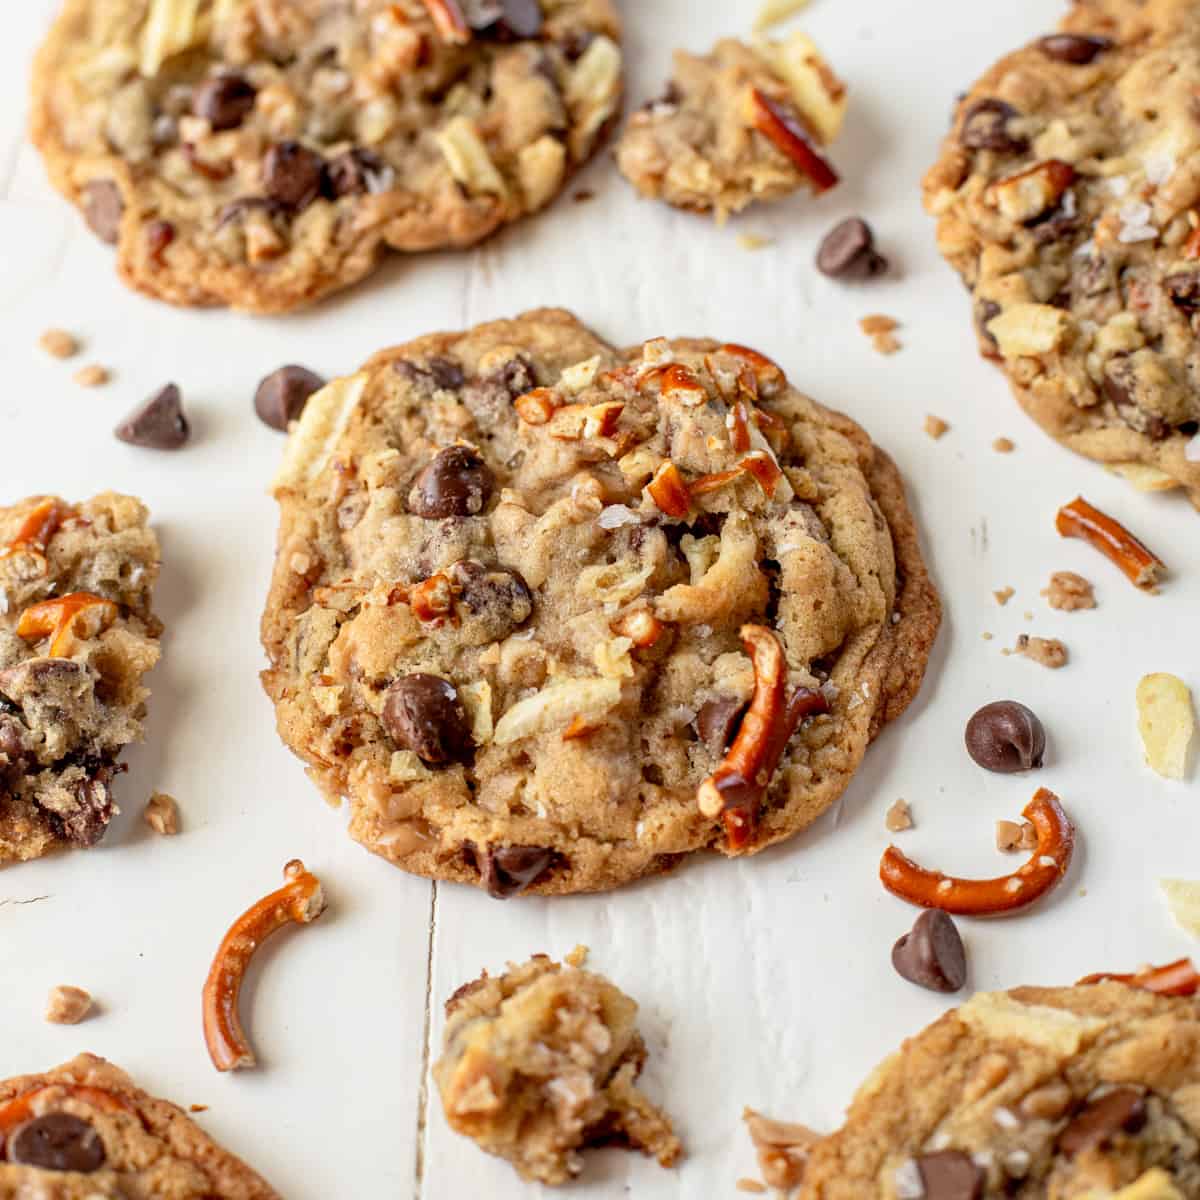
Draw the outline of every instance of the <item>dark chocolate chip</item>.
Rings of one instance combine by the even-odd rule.
[[[126,418],[115,430],[115,437],[124,442],[147,449],[170,450],[181,448],[189,440],[190,426],[182,410],[181,394],[178,386],[172,383],[167,385]]]
[[[59,1112],[45,1114],[24,1123],[13,1132],[7,1142],[7,1157],[10,1162],[52,1171],[90,1173],[99,1169],[107,1161],[104,1144],[95,1128],[87,1121],[72,1114]]]
[[[18,769],[23,767],[27,760],[25,744],[25,727],[18,717],[5,712],[0,712],[0,774],[6,769]]]
[[[263,422],[274,429],[286,432],[290,422],[299,418],[310,396],[325,386],[325,381],[315,373],[299,365],[289,364],[278,369],[266,376],[259,384],[254,397],[255,412]]]
[[[408,381],[444,390],[456,391],[462,388],[466,381],[464,373],[459,365],[452,360],[442,357],[435,357],[422,364],[406,359],[395,360],[392,367]]]
[[[989,322],[1001,312],[1001,306],[995,301],[988,299],[978,300],[975,306],[975,320],[976,328],[981,338],[993,348],[997,347],[996,339],[987,327]]]
[[[541,847],[516,845],[500,847],[487,847],[482,851],[473,844],[470,848],[488,893],[495,899],[509,899],[521,893],[540,879],[554,863],[557,856],[553,850]]]
[[[892,965],[903,978],[919,986],[935,992],[950,993],[960,990],[966,981],[966,957],[962,940],[952,919],[942,910],[929,909],[918,916],[910,932],[897,941],[892,952]]]
[[[1026,706],[1012,700],[1001,700],[984,705],[968,721],[965,733],[966,748],[972,759],[983,768],[998,773],[1012,773],[1041,767],[1046,745],[1045,730],[1039,718]]]
[[[118,240],[120,224],[124,208],[122,195],[116,183],[110,180],[97,180],[86,184],[83,189],[83,213],[87,225],[99,239],[109,244],[115,244]]]
[[[1161,416],[1142,407],[1138,402],[1137,386],[1138,380],[1137,370],[1127,355],[1116,355],[1106,364],[1102,386],[1104,396],[1117,409],[1117,414],[1126,425],[1156,441],[1165,439],[1171,432],[1171,427]]]
[[[826,234],[818,249],[816,264],[821,273],[832,278],[863,279],[881,274],[887,270],[887,260],[876,251],[873,232],[867,222],[857,217],[851,217],[842,221]]]
[[[218,230],[250,211],[263,210],[271,217],[287,213],[287,207],[276,200],[265,197],[248,196],[239,198],[222,207],[218,214],[216,227]]]
[[[1200,310],[1200,270],[1193,269],[1174,273],[1165,277],[1163,283],[1168,295],[1175,306],[1190,311]]]
[[[561,36],[559,43],[561,50],[568,61],[574,63],[580,59],[597,37],[596,31],[588,29],[569,30]]]
[[[1104,1143],[1120,1132],[1136,1133],[1145,1125],[1147,1118],[1145,1101],[1142,1093],[1133,1087],[1119,1087],[1090,1103],[1072,1119],[1059,1136],[1058,1149],[1070,1158]]]
[[[393,185],[395,177],[393,169],[374,153],[360,148],[353,148],[336,156],[325,165],[325,191],[334,197],[370,193],[375,194],[387,190]]]
[[[455,445],[442,450],[417,475],[408,497],[408,510],[418,516],[433,519],[473,516],[481,514],[492,492],[494,481],[493,473],[477,452],[465,446]]]
[[[471,29],[485,37],[495,37],[502,40],[536,37],[542,30],[543,16],[539,0],[465,0],[463,7],[467,22]]]
[[[1012,106],[1003,101],[993,98],[984,98],[971,105],[964,114],[960,132],[960,142],[967,148],[1015,154],[1023,152],[1029,146],[1025,138],[1015,137],[1009,132],[1009,122],[1019,114]]]
[[[256,90],[246,79],[236,73],[223,73],[203,81],[194,91],[191,108],[194,115],[208,121],[213,131],[223,131],[237,128],[251,112],[255,104]]]
[[[732,740],[747,706],[746,702],[734,697],[718,696],[706,702],[699,710],[696,721],[700,739],[713,755],[721,756]]]
[[[277,143],[268,150],[263,161],[263,175],[264,187],[268,197],[293,210],[300,210],[308,206],[317,196],[320,190],[324,172],[324,161],[319,154],[297,142],[289,140]]]
[[[164,220],[155,220],[150,222],[145,226],[144,235],[147,255],[154,261],[161,264],[162,255],[170,244],[175,240],[176,230],[174,225]]]
[[[1046,36],[1038,40],[1037,44],[1042,53],[1053,60],[1074,65],[1085,65],[1090,63],[1101,53],[1109,49],[1113,44],[1111,39],[1101,36],[1080,35],[1063,33]]]
[[[955,1150],[948,1150],[922,1155],[915,1162],[924,1187],[924,1200],[982,1200],[985,1179],[985,1173],[966,1152]]]
[[[415,672],[395,680],[389,687],[382,714],[382,722],[392,741],[402,749],[410,750],[428,765],[442,766],[466,756],[472,744],[469,724],[456,690],[450,682],[439,676]]]
[[[460,635],[470,644],[483,644],[501,641],[529,619],[533,611],[533,599],[529,587],[519,573],[511,570],[485,567],[482,563],[472,560],[461,560],[449,569],[450,578],[458,590],[457,603]]]

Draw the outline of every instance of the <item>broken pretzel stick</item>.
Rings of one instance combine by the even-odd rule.
[[[1024,908],[1051,890],[1065,876],[1074,850],[1075,830],[1054,794],[1042,787],[1021,814],[1034,826],[1038,841],[1029,861],[1010,875],[984,880],[961,879],[922,868],[892,845],[884,854],[880,866],[880,878],[888,891],[912,904],[960,915],[992,915]]]
[[[1079,986],[1111,981],[1125,983],[1130,986],[1167,996],[1192,996],[1200,992],[1200,974],[1189,957],[1158,967],[1146,967],[1134,974],[1112,974],[1102,973],[1090,975],[1078,981]]]
[[[244,1032],[238,1012],[239,995],[245,972],[255,951],[273,933],[288,923],[307,924],[317,919],[326,908],[326,900],[319,880],[307,871],[300,860],[293,860],[284,867],[285,886],[257,902],[234,922],[219,946],[203,988],[203,1026],[206,1045],[212,1062],[219,1072],[255,1066],[255,1057]]]
[[[86,615],[89,625],[83,636],[95,636],[109,627],[117,619],[118,609],[114,602],[89,593],[73,593],[63,597],[40,602],[24,610],[17,625],[17,636],[30,640],[50,636],[49,657],[65,657],[69,652],[70,640],[76,632],[77,621]]]
[[[40,572],[44,575],[48,568],[45,555],[48,544],[64,521],[75,515],[74,510],[56,498],[48,498],[37,504],[27,517],[11,540],[0,552],[0,560],[24,554],[33,558]]]
[[[1056,519],[1056,528],[1060,535],[1084,540],[1111,560],[1138,588],[1149,588],[1158,582],[1165,570],[1163,562],[1121,524],[1095,508],[1080,496],[1059,510]]]
[[[86,1085],[78,1085],[66,1083],[55,1083],[42,1086],[16,1096],[0,1107],[0,1145],[8,1134],[37,1115],[33,1110],[34,1100],[49,1093],[61,1093],[64,1099],[73,1099],[105,1111],[130,1111],[131,1106],[120,1097],[105,1090]]]

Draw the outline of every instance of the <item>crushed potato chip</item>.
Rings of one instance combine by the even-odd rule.
[[[1190,690],[1180,679],[1168,673],[1155,673],[1143,677],[1136,689],[1139,728],[1148,765],[1163,778],[1181,781],[1185,776],[1189,749],[1195,727],[1195,721]]]
[[[796,106],[819,140],[826,145],[832,142],[840,132],[847,108],[847,88],[824,59],[811,39],[800,31],[781,41],[774,41],[761,36],[754,40],[754,49],[786,83]]]
[[[1182,929],[1196,937],[1200,937],[1200,881],[1193,881],[1178,879],[1160,879],[1159,886],[1175,920]]]
[[[621,683],[614,679],[569,679],[551,684],[509,708],[496,724],[493,738],[494,744],[503,745],[569,725],[576,718],[587,720],[601,717],[620,702]]]
[[[148,78],[156,75],[164,61],[190,47],[202,38],[200,18],[201,0],[151,0],[141,39],[140,73]]]
[[[1106,470],[1123,478],[1139,491],[1150,492],[1173,490],[1181,485],[1179,480],[1156,467],[1140,463],[1131,462],[1108,465]]]
[[[1057,347],[1066,335],[1070,322],[1068,314],[1054,306],[1020,302],[1005,309],[987,323],[987,330],[995,338],[1001,354],[1008,359],[1049,353]]]
[[[762,31],[791,17],[807,6],[809,0],[764,0],[753,25],[754,31]]]
[[[473,194],[491,193],[502,197],[507,195],[508,189],[471,120],[463,115],[451,119],[434,137],[455,179]]]

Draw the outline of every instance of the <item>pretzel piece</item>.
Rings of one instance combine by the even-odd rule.
[[[94,636],[106,629],[116,620],[119,610],[114,602],[90,593],[72,593],[66,596],[40,602],[31,606],[23,611],[17,625],[17,635],[30,641],[50,635],[51,641],[48,653],[50,657],[64,657],[70,653],[70,645],[78,620],[86,615],[95,625],[94,630],[84,636]]]
[[[1192,996],[1200,993],[1200,973],[1190,958],[1185,958],[1157,967],[1150,966],[1132,974],[1114,974],[1100,973],[1087,976],[1077,982],[1079,986],[1109,981],[1120,982],[1164,996]]]
[[[1056,528],[1061,536],[1082,539],[1106,556],[1139,588],[1151,588],[1159,581],[1166,568],[1163,562],[1121,524],[1091,505],[1080,496],[1060,509],[1056,517]]]

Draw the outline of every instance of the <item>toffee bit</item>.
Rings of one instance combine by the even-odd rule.
[[[925,419],[923,427],[925,433],[933,439],[937,440],[944,436],[950,429],[950,425],[943,419],[932,414],[928,414]]]

